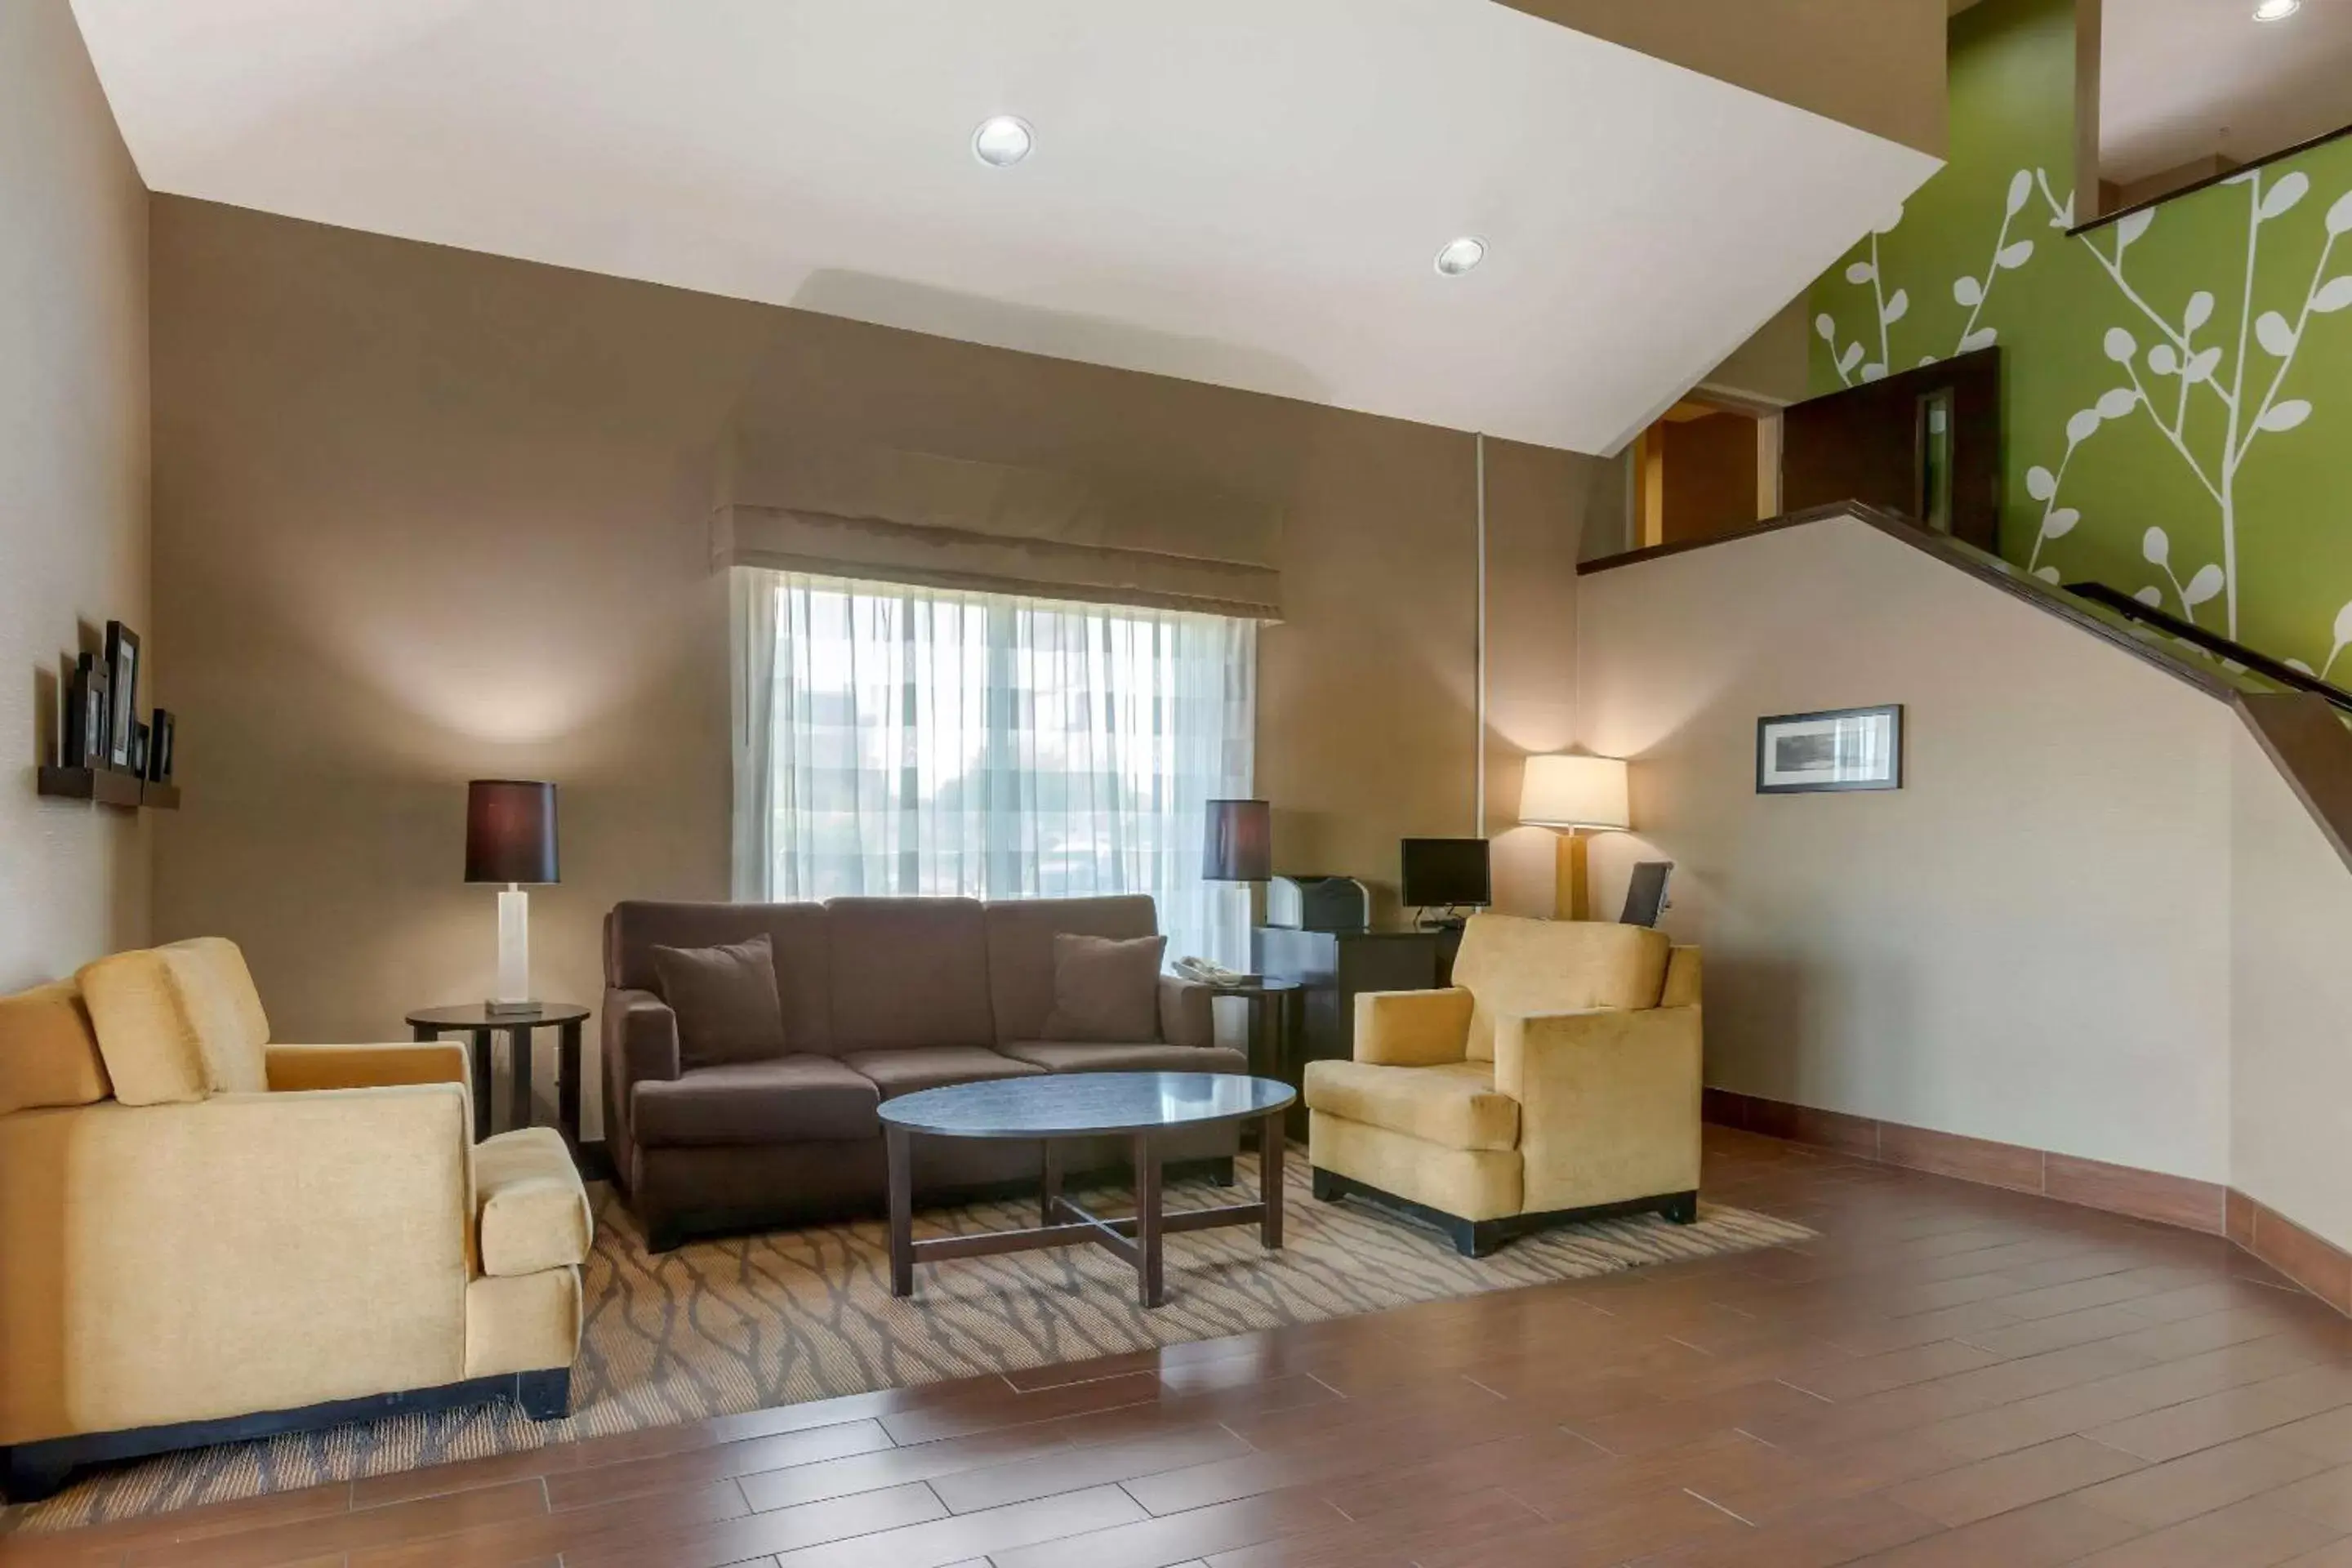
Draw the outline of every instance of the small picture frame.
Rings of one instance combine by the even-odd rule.
[[[109,734],[108,673],[93,653],[80,654],[69,682],[59,762],[61,767],[88,769],[105,765]]]
[[[161,784],[169,782],[172,776],[173,743],[175,731],[175,716],[168,710],[158,708],[152,712],[144,777],[150,782]]]
[[[110,687],[110,723],[104,765],[126,771],[133,771],[132,752],[139,668],[140,639],[137,634],[120,621],[109,621],[106,630],[106,658]]]
[[[1902,787],[1903,745],[1903,710],[1900,704],[1765,717],[1758,721],[1757,792],[1762,795],[1898,789]]]
[[[130,753],[130,772],[142,779],[146,776],[151,731],[148,724],[134,720]]]

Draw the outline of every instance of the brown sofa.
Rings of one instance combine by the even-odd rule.
[[[1054,935],[1064,932],[1124,939],[1154,935],[1157,913],[1149,896],[1031,900],[845,898],[822,904],[620,903],[606,917],[603,1038],[607,1136],[616,1174],[656,1252],[669,1249],[691,1234],[819,1221],[884,1210],[887,1169],[877,1107],[882,1100],[929,1087],[989,1079],[1101,1070],[1246,1071],[1242,1053],[1213,1045],[1209,988],[1161,976],[1159,1042],[1102,1045],[1040,1040],[1054,1001]],[[786,1053],[769,1059],[682,1068],[676,1016],[661,999],[652,949],[740,943],[764,932],[772,943],[787,1040]],[[917,1139],[914,1168],[919,1201],[1007,1189],[1035,1180],[1041,1151],[1030,1142]],[[1238,1132],[1225,1125],[1169,1142],[1170,1162],[1219,1161],[1228,1180]],[[1123,1142],[1066,1144],[1065,1168],[1074,1173],[1124,1166]]]

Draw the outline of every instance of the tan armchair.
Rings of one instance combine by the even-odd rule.
[[[268,1045],[268,1023],[236,946],[214,938],[100,960],[68,982],[0,999],[0,1482],[13,1502],[47,1495],[79,1465],[509,1394],[541,1419],[565,1415],[580,1324],[580,1271],[593,1236],[586,1195],[560,1136],[534,1128],[472,1144],[465,1052],[456,1044],[314,1046]]]
[[[1353,1059],[1310,1062],[1304,1075],[1315,1196],[1329,1202],[1355,1194],[1441,1224],[1465,1256],[1482,1257],[1514,1237],[1562,1221],[1654,1209],[1680,1224],[1696,1219],[1700,1156],[1701,1038],[1698,952],[1642,927],[1477,915],[1467,924],[1450,989],[1359,994]]]

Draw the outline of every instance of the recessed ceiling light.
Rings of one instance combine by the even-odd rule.
[[[2253,11],[2254,19],[2268,22],[2282,20],[2295,14],[2300,8],[2302,0],[2260,0]]]
[[[1486,258],[1487,244],[1480,237],[1466,236],[1453,239],[1444,246],[1435,257],[1435,269],[1443,276],[1457,277],[1467,273],[1476,268]]]
[[[1004,168],[1017,164],[1028,157],[1034,148],[1034,130],[1024,121],[1014,116],[1000,115],[982,121],[974,132],[971,143],[973,153],[981,162],[992,167]]]

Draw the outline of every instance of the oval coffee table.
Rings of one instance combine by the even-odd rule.
[[[1280,1081],[1233,1074],[1174,1072],[1106,1072],[1048,1075],[989,1080],[922,1090],[884,1101],[879,1108],[887,1150],[892,1293],[911,1297],[915,1263],[1088,1243],[1100,1245],[1137,1268],[1140,1305],[1153,1309],[1163,1301],[1162,1238],[1168,1233],[1256,1223],[1266,1249],[1282,1246],[1284,1114],[1296,1094]],[[917,1133],[940,1137],[1037,1140],[1044,1143],[1041,1225],[1031,1229],[913,1240],[911,1139]],[[1262,1125],[1259,1201],[1163,1215],[1160,1138],[1172,1131],[1251,1119]],[[1136,1173],[1136,1215],[1128,1218],[1101,1219],[1062,1195],[1056,1140],[1107,1135],[1129,1136]]]

